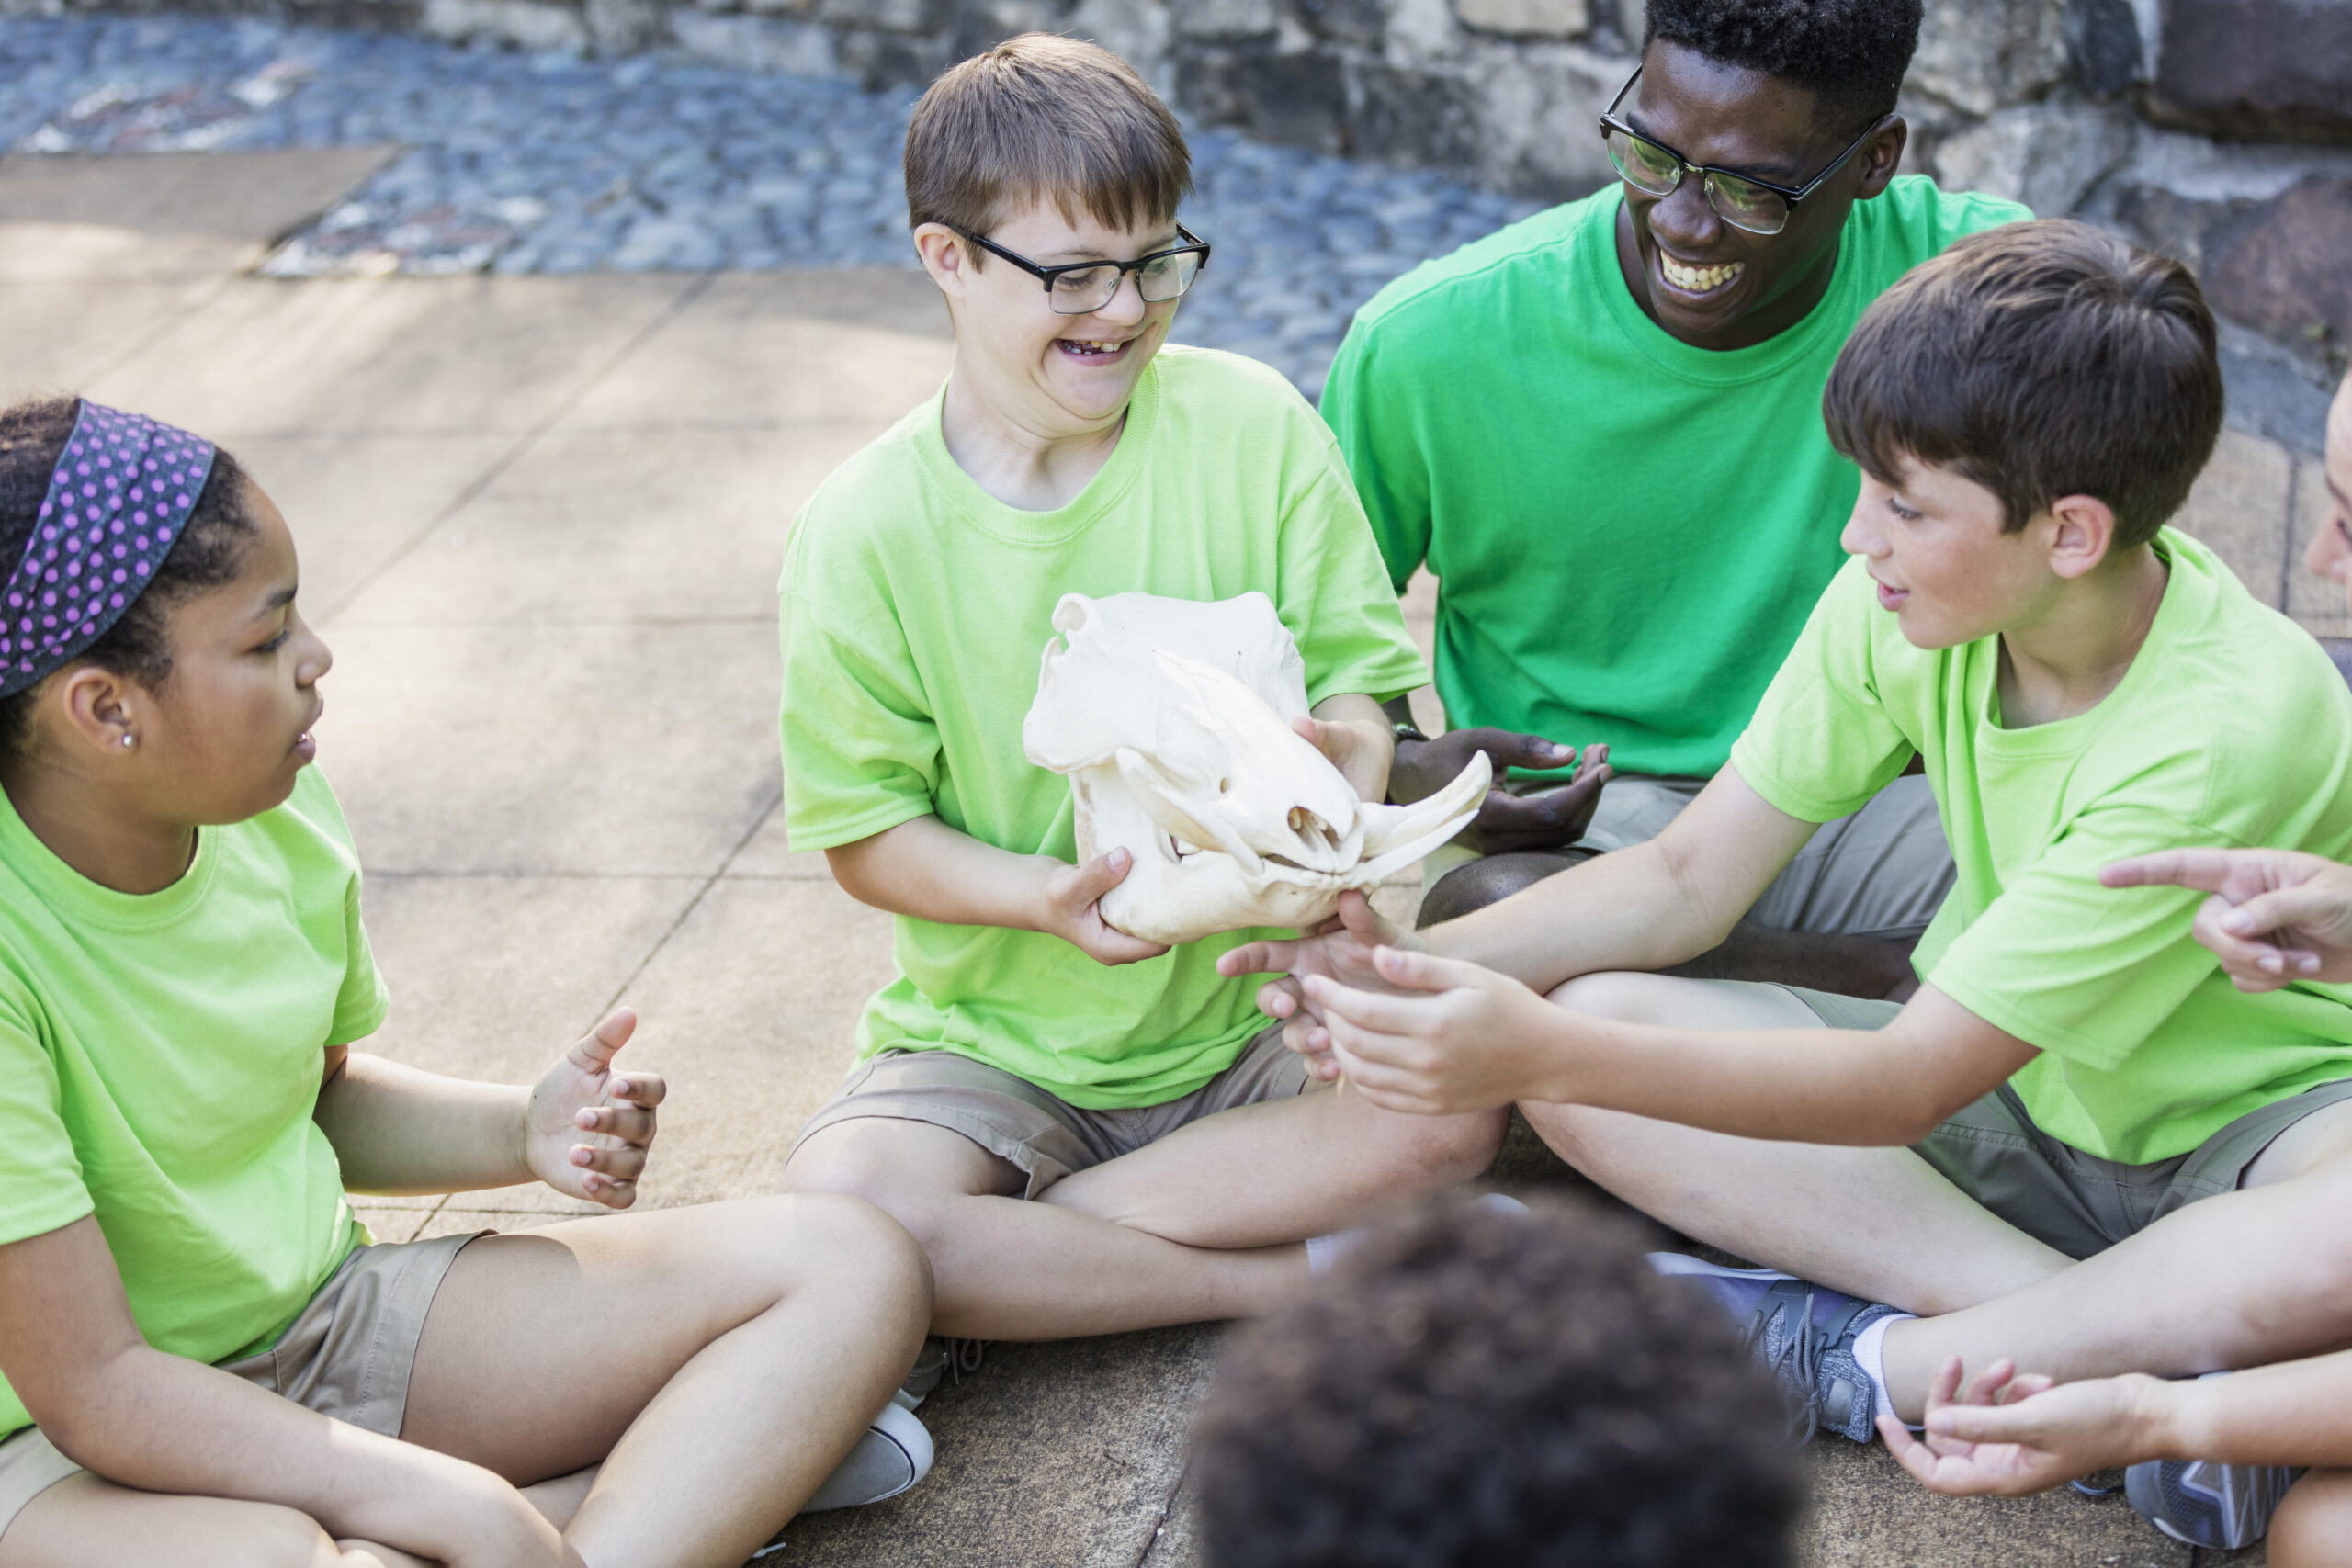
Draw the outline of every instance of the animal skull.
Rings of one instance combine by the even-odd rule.
[[[1137,938],[1172,944],[1249,926],[1314,926],[1331,916],[1342,890],[1367,889],[1430,852],[1466,825],[1487,795],[1492,770],[1482,753],[1443,791],[1407,807],[1363,803],[1334,765],[1289,725],[1307,711],[1302,656],[1266,595],[1253,592],[1227,601],[1199,602],[1140,593],[1061,598],[1022,738],[1030,761],[1070,777],[1081,863],[1124,845],[1133,856],[1129,874],[1100,900],[1105,920]]]

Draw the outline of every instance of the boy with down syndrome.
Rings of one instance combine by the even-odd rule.
[[[2091,1472],[2126,1464],[2130,1500],[2168,1534],[2200,1546],[2235,1549],[2267,1533],[2274,1568],[2352,1568],[2352,1352],[2341,1351],[2215,1380],[2170,1381],[2134,1374],[2063,1383],[2003,1359],[1968,1377],[1958,1361],[1947,1361],[1929,1394],[1924,1439],[1883,1417],[1880,1429],[1898,1459],[1923,1483],[1940,1492],[2019,1494],[2041,1491]],[[2299,982],[2352,985],[2352,867],[2313,855],[2274,850],[2197,846],[2162,851],[2104,868],[2109,886],[2176,886],[2205,894],[2192,928],[2240,990],[2267,995]],[[2352,592],[2352,378],[2346,378],[2328,414],[2325,463],[2329,512],[2306,553],[2305,567]],[[2339,1237],[2317,1237],[2301,1291],[2342,1303],[2346,1251]]]
[[[900,1229],[868,1206],[829,1198],[771,1199],[397,1245],[373,1245],[344,1191],[448,1192],[534,1180],[618,1211],[633,1203],[664,1084],[615,1065],[635,1020],[616,1010],[529,1089],[449,1080],[354,1050],[386,1017],[386,997],[361,924],[358,862],[333,793],[311,763],[330,653],[296,610],[296,553],[284,519],[229,455],[176,428],[66,398],[0,410],[0,1568],[291,1568],[735,1566],[791,1517],[864,1437],[917,1350],[927,1304],[922,1258]]]
[[[2101,866],[2187,841],[2344,856],[2352,847],[2352,694],[2311,637],[2250,596],[2202,545],[2165,528],[2216,440],[2222,405],[2211,318],[2186,269],[2077,223],[2045,220],[1974,235],[1911,273],[1867,312],[1827,387],[1828,427],[1866,476],[1843,541],[1856,558],[1829,589],[1723,773],[1655,842],[1598,858],[1413,942],[1350,904],[1345,932],[1227,954],[1229,971],[1290,970],[1262,995],[1327,1075],[1343,1071],[1374,1104],[1448,1115],[1516,1100],[1550,1145],[1598,1183],[1680,1231],[1773,1267],[1743,1272],[1673,1258],[1737,1314],[1812,1423],[1867,1441],[1881,1414],[1917,1422],[1948,1358],[1982,1369],[2002,1355],[2060,1378],[2242,1367],[2339,1345],[2342,1303],[2309,1280],[2313,1247],[2341,1247],[2352,1163],[2352,997],[2302,977],[2269,994],[2240,994],[2190,934],[2194,892],[2105,888]],[[1855,808],[1917,754],[1935,790],[1960,870],[1956,889],[1920,949],[1921,990],[1902,1007],[1779,987],[1647,975],[1713,942],[1821,823]]]
[[[1323,1091],[1216,961],[1249,932],[1163,950],[1107,926],[1096,900],[1129,870],[1125,850],[1077,865],[1069,785],[1024,757],[1021,733],[1059,596],[1143,592],[1204,601],[1264,592],[1300,646],[1314,718],[1300,722],[1366,800],[1382,797],[1392,741],[1377,703],[1424,680],[1331,434],[1280,377],[1246,358],[1164,344],[1171,318],[1208,253],[1175,219],[1190,164],[1175,118],[1123,62],[1091,44],[1031,34],[954,67],[917,105],[905,153],[912,237],[955,323],[954,369],[943,390],[825,482],[795,523],[781,585],[785,679],[781,728],[788,830],[797,848],[821,848],[846,891],[897,916],[898,978],[867,1003],[850,1077],[802,1131],[783,1175],[787,1190],[849,1192],[876,1201],[915,1233],[934,1266],[936,1332],[976,1338],[1052,1338],[1257,1313],[1306,1277],[1304,1240],[1345,1225],[1374,1205],[1476,1176],[1500,1144],[1500,1108],[1433,1120]]]

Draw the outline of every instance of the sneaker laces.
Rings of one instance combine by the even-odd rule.
[[[1797,1408],[1789,1414],[1788,1440],[1793,1448],[1809,1443],[1821,1428],[1819,1379],[1824,1359],[1843,1341],[1854,1320],[1873,1304],[1865,1300],[1854,1299],[1824,1327],[1816,1327],[1814,1319],[1815,1288],[1804,1280],[1792,1279],[1774,1283],[1754,1309],[1743,1334],[1747,1352],[1792,1396]],[[1786,1309],[1793,1309],[1797,1320],[1793,1330],[1785,1336],[1776,1354],[1766,1352],[1770,1325]]]
[[[944,1343],[947,1353],[948,1370],[954,1381],[960,1385],[962,1375],[978,1372],[983,1362],[987,1342],[978,1339],[946,1337]]]

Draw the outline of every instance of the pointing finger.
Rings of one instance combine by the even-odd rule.
[[[2176,886],[2211,893],[2220,893],[2234,866],[2229,852],[2213,849],[2175,849],[2126,859],[2102,868],[2098,878],[2104,886],[2116,888],[2144,886]]]

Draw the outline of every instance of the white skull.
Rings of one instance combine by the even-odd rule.
[[[1100,903],[1108,923],[1141,939],[1173,944],[1242,927],[1314,925],[1330,917],[1342,890],[1367,889],[1421,858],[1466,826],[1487,795],[1492,770],[1482,753],[1442,792],[1407,807],[1363,803],[1330,761],[1289,726],[1307,710],[1302,658],[1268,597],[1256,592],[1221,602],[1197,602],[1135,592],[1097,599],[1069,593],[1057,605],[1035,698],[1022,731],[1029,761],[1070,777],[1080,863],[1125,846],[1132,870]]]

